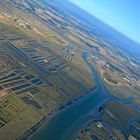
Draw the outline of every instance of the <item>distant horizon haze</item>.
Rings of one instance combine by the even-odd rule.
[[[118,1],[112,0],[105,0],[107,1],[101,0],[67,0],[70,2],[81,8],[87,12],[92,15],[106,24],[110,26],[119,32],[123,34],[127,37],[131,39],[140,45],[140,6],[140,1],[138,0],[116,0]]]

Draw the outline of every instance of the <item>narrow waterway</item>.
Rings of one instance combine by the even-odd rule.
[[[69,106],[68,107],[57,114],[45,124],[36,132],[28,139],[32,140],[73,140],[76,133],[77,132],[83,127],[83,125],[92,120],[95,116],[97,117],[99,113],[99,108],[112,98],[107,92],[106,87],[105,89],[104,85],[97,72],[94,68],[87,60],[87,55],[85,51],[82,55],[83,59],[85,62],[89,67],[92,72],[92,74],[94,78],[96,81],[97,86],[91,93],[86,96],[85,96],[73,104]]]

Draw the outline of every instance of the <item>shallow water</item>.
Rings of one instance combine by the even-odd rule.
[[[89,63],[88,62],[86,58],[87,56],[88,55],[84,52],[82,56],[84,60],[92,71],[93,79],[97,79],[96,80],[97,87],[87,95],[82,98],[73,104],[69,106],[68,107],[57,114],[51,119],[47,122],[45,123],[43,127],[42,127],[30,137],[30,140],[73,140],[75,135],[85,124],[94,119],[95,116],[99,116],[96,114],[99,114],[99,108],[107,102],[112,99],[113,99],[107,92],[106,88],[105,88],[103,83],[98,74],[92,65]]]

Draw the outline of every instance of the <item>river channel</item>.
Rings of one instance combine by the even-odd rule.
[[[75,102],[71,105],[67,107],[63,110],[58,113],[47,122],[36,132],[28,139],[30,140],[73,140],[76,133],[87,123],[95,118],[98,119],[98,116],[100,116],[99,108],[101,108],[107,102],[113,99],[112,98],[112,97],[107,91],[95,68],[87,61],[87,56],[86,52],[83,52],[82,57],[85,62],[89,67],[92,72],[93,79],[97,80],[96,81],[96,88],[89,93],[91,94],[88,94],[82,98]]]

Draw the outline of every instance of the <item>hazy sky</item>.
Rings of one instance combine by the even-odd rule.
[[[83,9],[84,9],[106,23],[110,25],[127,36],[140,43],[140,0],[69,0],[74,3]]]

